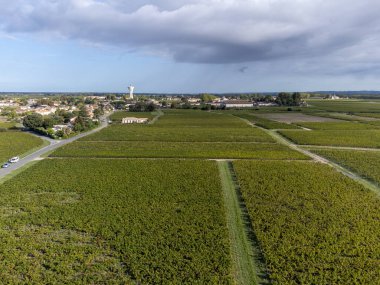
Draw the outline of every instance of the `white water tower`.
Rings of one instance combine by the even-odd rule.
[[[135,87],[131,85],[128,87],[129,93],[129,98],[132,99],[133,99],[133,95],[134,89]]]

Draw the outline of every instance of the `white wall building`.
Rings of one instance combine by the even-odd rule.
[[[123,124],[127,124],[140,123],[140,124],[142,123],[146,123],[148,120],[148,118],[143,118],[129,117],[125,117],[127,118],[123,118],[122,121]]]
[[[233,100],[229,101],[223,101],[221,104],[222,108],[224,106],[226,108],[252,108],[254,106],[253,102],[240,100]]]

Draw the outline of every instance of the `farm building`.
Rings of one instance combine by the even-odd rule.
[[[142,123],[146,123],[148,120],[148,118],[143,118],[129,117],[125,117],[127,118],[123,118],[122,121],[123,124]]]
[[[252,108],[253,106],[253,102],[249,101],[239,100],[233,100],[229,101],[224,101],[221,103],[221,107],[230,108]]]

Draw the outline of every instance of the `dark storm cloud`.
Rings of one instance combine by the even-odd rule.
[[[356,66],[368,66],[368,62],[380,60],[380,55],[376,48],[380,43],[380,18],[376,15],[380,8],[380,2],[374,0],[350,1],[338,0],[333,1],[317,0],[248,0],[168,1],[151,1],[143,0],[129,1],[103,0],[77,0],[65,1],[53,0],[37,1],[18,0],[8,1],[0,0],[1,7],[0,16],[0,29],[6,34],[32,33],[38,35],[51,36],[84,41],[88,43],[108,45],[146,53],[169,57],[182,62],[217,63],[272,62],[278,60],[298,61],[303,60],[313,60],[318,63],[318,57],[327,64],[343,64],[344,61]]]

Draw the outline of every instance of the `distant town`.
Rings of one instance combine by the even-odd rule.
[[[305,99],[312,98],[337,99],[344,98],[333,93],[301,93],[297,92],[291,93],[255,93],[233,94],[137,94],[133,95],[134,87],[129,85],[129,93],[0,93],[0,116],[2,121],[11,121],[37,132],[55,138],[64,138],[97,126],[101,117],[115,110],[123,110],[135,112],[151,112],[157,109],[175,108],[182,109],[199,109],[203,110],[255,108],[277,106],[307,106]]]

